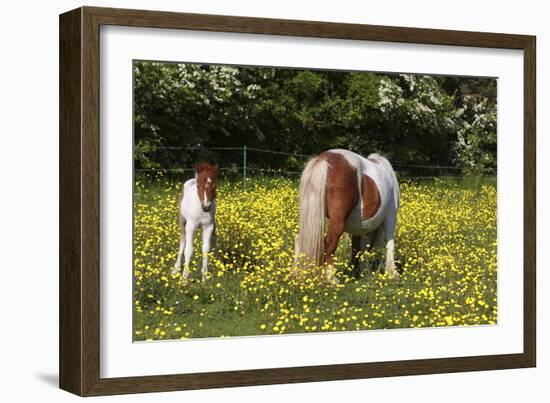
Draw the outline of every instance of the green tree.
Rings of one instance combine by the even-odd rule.
[[[256,147],[301,154],[316,154],[328,148],[345,148],[367,155],[372,152],[382,152],[400,164],[453,165],[467,174],[494,173],[496,168],[496,80],[404,74],[387,74],[277,68],[136,62],[134,66],[134,122],[136,167],[183,167],[199,158],[212,159],[226,166],[239,166],[240,153],[212,150],[211,147]],[[300,169],[304,161],[293,157],[283,158],[279,155],[262,154],[261,158],[251,159],[250,164],[265,167]],[[411,174],[435,175],[440,171],[417,172],[413,168],[397,167]],[[177,147],[194,147],[194,150],[181,150]]]

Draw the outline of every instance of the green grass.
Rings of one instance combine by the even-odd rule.
[[[176,196],[182,184],[173,180],[139,178],[135,194],[134,273],[134,339],[141,340],[254,335],[305,332],[379,329],[460,325],[494,324],[497,317],[496,290],[496,184],[494,179],[471,180],[451,179],[414,182],[404,180],[401,185],[402,198],[396,243],[399,265],[403,271],[400,281],[389,280],[378,270],[384,251],[362,254],[363,275],[358,279],[349,276],[350,241],[346,235],[342,238],[336,256],[341,284],[335,288],[316,281],[289,278],[297,216],[297,180],[265,177],[250,180],[244,193],[239,181],[221,181],[218,196],[217,227],[219,248],[210,265],[211,278],[203,284],[200,280],[200,236],[196,235],[190,282],[184,283],[180,276],[170,276],[178,248]]]

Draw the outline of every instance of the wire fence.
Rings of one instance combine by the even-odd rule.
[[[155,151],[159,150],[174,151],[238,151],[242,154],[239,159],[240,165],[233,164],[231,167],[219,167],[219,171],[238,175],[242,175],[243,188],[246,190],[247,179],[253,174],[281,174],[296,177],[300,177],[302,170],[277,169],[269,167],[258,167],[250,163],[250,154],[253,153],[277,155],[307,159],[313,157],[311,155],[258,148],[244,146],[240,147],[231,147],[169,146],[156,147]],[[462,174],[462,168],[454,166],[445,165],[441,164],[431,165],[416,163],[409,164],[391,161],[398,177],[402,179],[421,180],[437,178],[445,179],[450,178],[458,179],[463,178],[475,179],[486,178],[488,175],[467,176]],[[194,168],[138,168],[134,169],[135,172],[146,173],[159,173],[184,174],[194,172]],[[436,173],[436,175],[429,175],[413,176],[404,174],[404,171],[412,170],[423,170]],[[449,171],[457,174],[449,175],[444,174]]]

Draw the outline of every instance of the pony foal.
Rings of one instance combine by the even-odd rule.
[[[347,150],[333,149],[322,153],[309,161],[302,173],[300,184],[300,225],[295,244],[295,269],[305,268],[304,260],[319,266],[324,264],[326,280],[333,283],[337,282],[334,271],[333,258],[339,240],[344,231],[352,235],[352,263],[355,275],[359,275],[359,263],[357,255],[368,244],[372,245],[385,242],[386,250],[385,272],[392,278],[399,277],[394,261],[394,239],[400,195],[398,182],[392,167],[388,160],[377,154],[371,154],[366,158]],[[327,234],[323,241],[323,232],[325,216],[329,219]]]
[[[217,165],[211,165],[207,163],[197,163],[195,166],[195,178],[188,180],[184,183],[182,192],[178,197],[178,213],[180,233],[180,240],[178,256],[172,272],[174,275],[181,269],[181,259],[184,254],[184,266],[182,275],[185,280],[189,275],[189,266],[193,250],[193,238],[196,231],[200,226],[202,229],[202,265],[201,272],[203,281],[207,279],[208,259],[208,253],[210,252],[211,246],[215,246],[215,210],[216,182],[218,170]]]

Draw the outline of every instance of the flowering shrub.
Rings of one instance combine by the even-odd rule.
[[[459,117],[457,131],[457,139],[455,149],[456,157],[456,161],[465,174],[496,174],[497,122],[497,111],[496,104],[492,104],[485,98],[477,99],[467,96],[463,99],[463,106],[457,113]]]
[[[290,69],[286,68],[188,64],[136,61],[134,65],[134,161],[137,169],[172,169],[190,165],[197,160],[214,160],[226,167],[241,160],[241,152],[234,149],[245,146],[289,153],[310,155],[329,148],[345,148],[365,155],[372,152],[384,153],[402,165],[450,166],[455,174],[495,175],[496,167],[496,129],[497,81],[493,78],[476,78],[429,75]],[[253,155],[247,162],[256,168],[302,169],[302,161],[282,158],[280,153]],[[405,173],[410,176],[442,175],[436,168],[430,171],[409,169]]]

